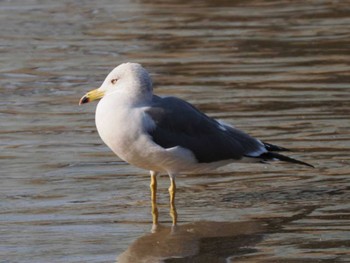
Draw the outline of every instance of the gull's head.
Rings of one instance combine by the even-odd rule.
[[[79,101],[79,105],[87,103],[101,98],[110,94],[122,92],[121,93],[129,94],[136,97],[141,95],[142,96],[146,96],[152,93],[152,82],[148,72],[138,63],[128,63],[130,62],[121,64],[115,68],[109,73],[104,81],[100,87],[85,94]]]

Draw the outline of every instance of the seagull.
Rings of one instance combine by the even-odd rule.
[[[95,118],[96,126],[99,134],[104,143],[120,158],[130,164],[150,171],[151,179],[151,192],[153,224],[158,224],[158,211],[156,207],[157,177],[158,173],[168,173],[170,180],[169,192],[172,222],[175,226],[177,219],[177,215],[175,207],[175,196],[176,190],[175,177],[180,174],[206,172],[234,162],[263,162],[278,160],[313,167],[309,164],[278,153],[288,149],[259,140],[228,124],[210,117],[200,111],[193,105],[179,98],[173,97],[161,97],[153,94],[153,87],[150,75],[139,63],[122,63],[112,70],[107,76],[100,87],[85,94],[79,101],[79,105],[100,99],[96,109]]]

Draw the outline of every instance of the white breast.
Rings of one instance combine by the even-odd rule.
[[[106,145],[117,155],[123,160],[138,167],[150,170],[159,170],[161,169],[155,160],[155,154],[165,150],[153,142],[145,131],[155,124],[148,116],[143,113],[143,107],[132,106],[121,99],[116,98],[116,96],[106,96],[99,103],[96,110],[96,124],[99,135]]]

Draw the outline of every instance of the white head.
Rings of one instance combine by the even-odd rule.
[[[107,76],[100,88],[91,91],[85,94],[80,100],[79,105],[110,95],[114,93],[120,93],[127,94],[136,98],[141,96],[142,97],[147,97],[152,96],[152,91],[153,91],[151,78],[148,73],[140,64],[131,62],[121,64],[112,70]]]

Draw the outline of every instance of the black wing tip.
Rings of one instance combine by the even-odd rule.
[[[274,152],[272,151],[290,151],[292,150],[283,147],[268,143],[264,142],[262,142],[264,145],[267,151],[268,149],[269,153],[270,151]]]
[[[315,168],[314,166],[310,164],[293,158],[280,154],[272,152],[266,152],[268,153],[264,153],[258,157],[261,158],[264,160],[269,160],[276,159],[278,160],[287,162],[292,163],[298,164],[306,166],[313,168]]]
[[[310,164],[293,158],[283,155],[274,152],[283,151],[291,151],[293,150],[289,149],[283,147],[268,143],[264,142],[262,142],[268,152],[262,154],[262,155],[258,157],[264,159],[262,160],[267,160],[276,159],[282,161],[299,164],[313,168],[315,168],[316,167]]]
[[[305,162],[291,158],[289,158],[297,162],[294,163],[298,164],[310,167],[311,168],[315,168],[315,166]]]

